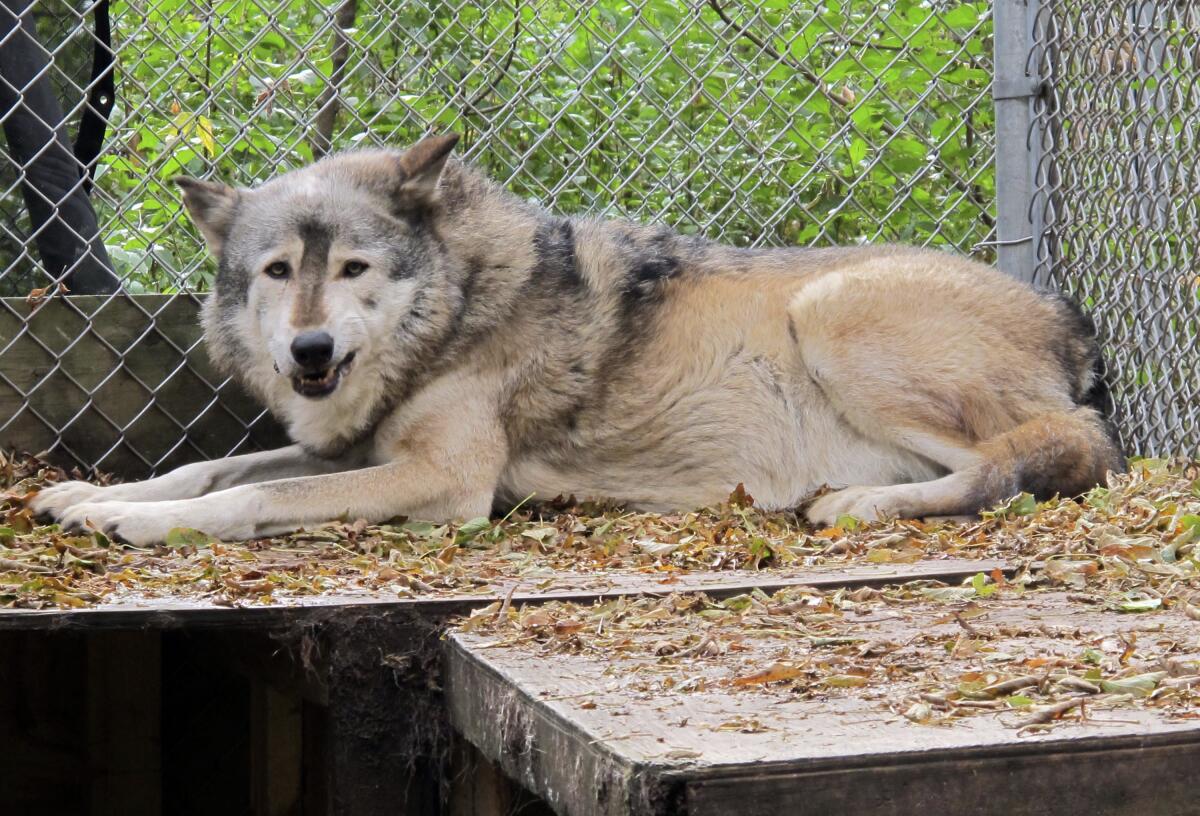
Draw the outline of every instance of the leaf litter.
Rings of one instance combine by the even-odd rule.
[[[621,573],[655,576],[665,586],[687,572],[788,569],[868,563],[903,563],[942,558],[1004,558],[1015,573],[980,573],[958,586],[924,581],[875,589],[825,590],[792,587],[768,596],[758,590],[721,601],[697,594],[610,599],[593,605],[554,602],[526,605],[497,602],[461,622],[465,630],[488,633],[498,647],[638,657],[648,691],[683,693],[716,686],[732,692],[869,698],[913,722],[932,726],[983,714],[1012,717],[1014,726],[1036,732],[1102,704],[1158,708],[1178,717],[1194,717],[1200,679],[1200,462],[1145,460],[1079,499],[1038,503],[1024,494],[974,520],[894,520],[867,524],[846,516],[832,528],[813,530],[795,512],[762,513],[740,488],[721,506],[686,513],[652,514],[562,500],[520,506],[504,518],[443,525],[400,518],[384,525],[349,519],[289,535],[244,542],[221,542],[195,530],[175,529],[159,547],[133,549],[95,532],[81,536],[39,523],[22,504],[35,489],[73,476],[31,457],[0,457],[0,474],[6,493],[0,507],[0,608],[74,609],[126,599],[191,598],[222,604],[267,604],[320,595],[389,592],[401,597],[484,594],[517,581],[533,591],[562,575],[599,577]],[[1057,625],[1029,626],[1028,612],[1041,608]]]

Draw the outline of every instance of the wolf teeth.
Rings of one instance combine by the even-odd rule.
[[[330,368],[320,375],[314,375],[308,374],[302,375],[301,379],[306,383],[319,384],[330,382],[335,374],[335,369]]]

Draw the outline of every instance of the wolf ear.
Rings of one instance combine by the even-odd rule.
[[[183,202],[192,219],[203,235],[213,256],[219,256],[233,219],[233,215],[238,199],[238,192],[228,185],[185,177],[176,177],[173,181],[183,191]]]
[[[451,134],[431,136],[425,138],[400,155],[399,164],[401,175],[398,189],[403,203],[424,204],[433,200],[438,182],[449,155],[460,138],[458,134]]]

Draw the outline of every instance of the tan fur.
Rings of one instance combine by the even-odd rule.
[[[188,467],[150,482],[102,489],[69,484],[43,492],[33,506],[69,525],[95,524],[138,544],[156,540],[178,525],[232,538],[277,533],[340,516],[381,520],[400,515],[439,519],[480,515],[529,496],[614,499],[642,509],[681,509],[722,501],[739,482],[768,508],[798,507],[824,484],[840,488],[810,504],[808,518],[825,525],[848,513],[861,518],[972,513],[1021,491],[1078,493],[1122,465],[1105,420],[1093,407],[1095,346],[1085,321],[1061,302],[971,261],[940,252],[891,246],[825,250],[740,251],[625,222],[559,219],[508,195],[468,168],[444,161],[453,139],[429,139],[406,153],[362,153],[336,157],[247,192],[187,181],[186,201],[223,266],[204,321],[215,360],[246,383],[289,427],[298,447]],[[336,340],[335,361],[355,355],[334,392],[318,400],[297,394],[289,345],[299,329],[327,330]],[[289,282],[269,281],[260,271],[275,259],[297,268]],[[339,273],[349,259],[368,262],[373,271],[351,281]],[[331,225],[319,240],[306,233],[314,222]]]

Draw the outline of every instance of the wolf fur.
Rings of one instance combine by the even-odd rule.
[[[890,245],[827,249],[736,249],[657,226],[554,215],[503,190],[475,169],[448,158],[456,136],[427,137],[407,151],[364,151],[337,155],[249,190],[182,178],[184,201],[220,266],[203,318],[209,350],[222,369],[236,376],[284,422],[296,444],[285,449],[190,465],[149,481],[106,487],[66,482],[35,497],[33,508],[73,527],[91,525],[139,545],[161,540],[172,527],[191,527],[228,540],[275,534],[341,517],[380,521],[401,515],[441,520],[480,516],[531,495],[608,499],[651,510],[685,509],[721,501],[740,482],[766,508],[796,508],[825,484],[840,488],[809,503],[807,517],[826,525],[845,513],[863,518],[974,513],[1025,489],[1043,497],[1084,491],[1124,464],[1104,415],[1092,325],[1072,304],[1012,280],[989,267],[944,252]],[[332,337],[329,367],[305,374],[292,345],[306,331]]]

